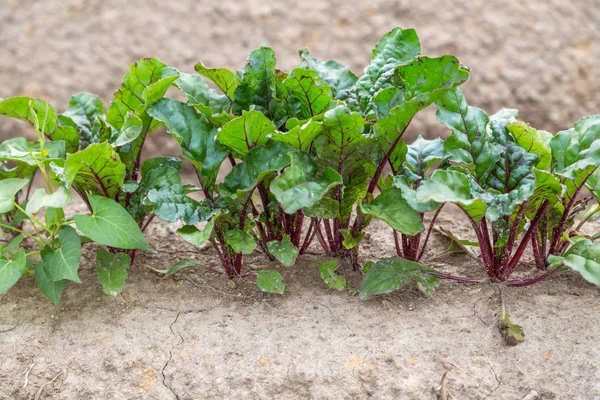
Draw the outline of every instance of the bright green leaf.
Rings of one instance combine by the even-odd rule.
[[[125,253],[118,253],[114,254],[109,252],[103,248],[99,248],[96,257],[96,270],[98,279],[102,286],[105,294],[115,296],[122,291],[128,275],[128,269],[131,264],[131,257]]]

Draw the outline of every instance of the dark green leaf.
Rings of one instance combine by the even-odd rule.
[[[342,179],[340,175],[330,168],[326,168],[321,176],[317,178],[317,166],[310,158],[308,154],[301,152],[293,152],[291,155],[291,166],[287,168],[284,173],[276,178],[271,182],[270,189],[286,213],[292,214],[301,209],[314,206],[319,201],[334,187],[342,183]]]
[[[154,204],[154,213],[161,219],[167,222],[173,222],[180,220],[189,225],[193,225],[201,221],[207,220],[217,213],[211,206],[208,200],[197,201],[187,196],[183,187],[178,184],[173,186],[166,186],[159,189],[153,189],[149,191],[147,197],[148,201]]]
[[[89,144],[97,142],[99,138],[95,138],[93,130],[96,118],[102,118],[104,111],[103,104],[100,98],[93,94],[83,92],[73,95],[70,100],[68,110],[61,115],[70,119],[80,132],[80,142],[79,144],[82,149],[86,148]]]
[[[302,49],[300,52],[300,56],[307,68],[316,71],[321,78],[333,89],[336,98],[341,99],[346,98],[350,89],[356,84],[358,78],[350,69],[350,67],[342,65],[333,60],[323,61],[310,57],[307,49]]]

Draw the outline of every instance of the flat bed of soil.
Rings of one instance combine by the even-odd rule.
[[[184,271],[167,280],[139,264],[164,268],[181,259],[195,259],[207,266],[218,267],[211,249],[199,252],[158,223],[148,233],[155,251],[139,254],[122,295],[114,297],[104,295],[93,270],[94,247],[87,248],[80,275],[84,284],[70,284],[64,290],[59,311],[38,291],[32,278],[25,278],[0,298],[0,399],[210,399],[214,398],[337,399],[436,399],[442,375],[447,374],[444,388],[451,399],[562,399],[600,399],[600,290],[573,273],[563,273],[530,288],[503,289],[506,305],[513,321],[523,326],[527,340],[514,348],[504,344],[496,324],[499,307],[498,288],[490,284],[466,284],[444,281],[432,298],[426,298],[413,286],[363,302],[356,296],[331,290],[322,282],[313,261],[321,256],[315,247],[292,268],[280,268],[287,286],[284,296],[260,293],[252,277],[240,280],[234,289],[223,276],[200,269]],[[449,242],[436,234],[425,256],[444,271],[481,276],[481,270],[464,253],[439,257]],[[390,257],[393,247],[389,228],[376,222],[361,252],[361,259]],[[464,235],[469,228],[452,214],[445,214],[439,224]],[[245,261],[256,268],[269,263],[260,254]],[[358,289],[361,278],[357,272],[345,271],[351,285]]]

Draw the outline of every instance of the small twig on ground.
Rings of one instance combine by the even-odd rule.
[[[35,363],[33,363],[29,368],[26,373],[25,376],[24,380],[24,384],[22,388],[26,388],[29,382],[29,375],[31,371],[35,365]]]
[[[65,374],[65,371],[61,371],[53,378],[49,381],[43,384],[39,389],[36,394],[34,398],[34,400],[39,400],[40,397],[45,387],[52,384],[57,379],[62,375]]]

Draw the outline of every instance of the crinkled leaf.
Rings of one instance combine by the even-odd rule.
[[[20,249],[10,260],[0,256],[0,295],[4,293],[14,285],[22,276],[26,266],[26,257],[23,249]]]
[[[323,61],[310,57],[309,53],[307,49],[303,49],[299,52],[302,60],[308,69],[315,71],[333,90],[336,99],[342,99],[346,98],[350,89],[356,84],[358,77],[351,71],[349,66],[342,65],[335,61],[331,60]]]
[[[71,97],[68,109],[61,115],[70,119],[80,132],[80,141],[79,145],[83,150],[90,144],[98,141],[94,134],[93,130],[96,118],[102,118],[104,111],[103,104],[100,98],[94,94],[82,92],[76,94]]]
[[[81,282],[78,276],[78,272],[81,256],[81,241],[75,229],[69,226],[63,226],[59,233],[57,242],[51,247],[47,246],[42,249],[41,254],[43,262],[43,266],[48,277],[54,281],[69,280],[79,283]]]
[[[111,199],[89,194],[88,200],[93,211],[92,215],[75,215],[74,218],[77,227],[82,233],[96,242],[103,245],[123,249],[131,249],[152,250],[145,240],[141,230],[135,221],[127,211],[118,203]]]
[[[154,213],[162,220],[168,222],[174,222],[180,220],[189,225],[193,225],[201,221],[207,220],[217,213],[212,208],[207,200],[197,201],[187,196],[184,189],[181,185],[175,185],[173,186],[166,186],[159,189],[153,189],[149,191],[147,197],[149,202],[154,203]]]
[[[224,182],[220,187],[220,192],[234,194],[239,198],[243,198],[270,174],[281,170],[290,164],[290,158],[289,154],[293,149],[287,145],[281,142],[276,142],[258,146],[249,151],[244,158],[242,163],[235,165],[230,173],[225,177]]]
[[[361,209],[363,213],[373,216],[384,221],[397,231],[412,236],[424,230],[420,214],[411,207],[403,197],[401,192],[396,189],[389,189],[384,191],[370,203],[366,204],[361,204]]]
[[[519,122],[510,123],[506,125],[507,130],[512,134],[518,144],[525,149],[526,152],[538,155],[538,159],[536,167],[542,170],[548,170],[551,168],[552,160],[552,156],[549,142],[552,138],[552,134],[548,132],[540,130],[538,131],[524,122],[518,121]]]
[[[227,242],[233,249],[237,253],[247,254],[251,254],[256,247],[256,243],[250,234],[242,230],[238,229],[228,230],[225,234],[225,238]]]
[[[288,235],[287,235],[280,241],[271,241],[267,242],[267,248],[270,254],[274,256],[279,262],[288,267],[293,266],[297,257],[299,253],[298,249],[292,244]]]
[[[243,110],[248,111],[253,107],[258,111],[262,113],[269,119],[274,122],[276,126],[281,126],[285,121],[286,117],[282,100],[283,95],[280,92],[279,78],[276,70],[276,61],[274,51],[270,48],[266,47],[262,47],[251,52],[248,58],[248,63],[241,81],[234,91],[234,99],[233,112],[239,115]]]
[[[264,292],[270,293],[283,294],[285,290],[285,285],[282,281],[283,278],[279,272],[272,270],[264,270],[260,271],[257,271],[257,286]]]
[[[489,118],[483,110],[468,105],[461,89],[457,87],[443,95],[436,103],[437,110],[436,117],[450,129],[452,133],[445,142],[445,149],[454,161],[463,163],[473,171],[474,177],[477,182],[485,182],[499,158],[500,154],[490,141],[487,129]]]
[[[167,129],[179,143],[182,149],[182,155],[194,164],[203,180],[202,184],[210,190],[214,184],[221,164],[227,155],[227,149],[215,140],[216,130],[194,107],[171,99],[162,99],[147,109],[149,114],[166,125]]]
[[[372,295],[388,293],[396,290],[404,286],[410,281],[412,277],[423,272],[429,272],[433,270],[418,263],[401,258],[393,257],[372,264],[366,273],[360,291],[360,296],[362,300],[368,300]]]
[[[105,142],[90,145],[85,149],[74,154],[69,154],[65,162],[64,171],[68,185],[74,185],[82,192],[88,192],[114,198],[116,193],[120,190],[123,184],[125,176],[125,166],[121,161],[119,155],[116,151],[110,144]]]
[[[553,137],[550,141],[550,145],[556,173],[569,179],[575,179],[578,171],[587,169],[591,166],[597,166],[600,161],[600,119],[600,115],[596,115],[580,119],[572,129],[560,132]]]
[[[312,161],[307,153],[301,152],[293,152],[291,155],[291,166],[285,169],[284,173],[273,180],[270,186],[270,190],[286,213],[292,214],[301,209],[308,207],[312,207],[319,201],[334,187],[342,183],[342,179],[340,175],[330,168],[326,168],[320,177],[317,177],[318,166]]]
[[[339,260],[331,260],[329,261],[317,261],[316,264],[319,269],[321,278],[329,287],[335,290],[343,290],[346,286],[346,277],[337,274],[336,270],[339,264]]]
[[[405,64],[415,59],[421,51],[419,39],[416,33],[413,29],[402,30],[399,26],[385,35],[380,39],[372,53],[372,61],[365,69],[363,74],[356,83],[356,88],[353,97],[355,104],[351,103],[351,107],[361,111],[363,115],[368,115],[372,108],[371,100],[376,94],[390,85],[395,68],[400,65]]]
[[[301,68],[296,68],[290,72],[284,84],[290,91],[292,96],[300,101],[301,107],[300,118],[309,118],[320,114],[327,110],[333,98],[332,90],[326,82],[319,77],[316,71],[309,70]]]
[[[266,117],[260,112],[255,109],[250,111],[243,111],[241,116],[232,120],[223,126],[217,133],[217,140],[228,148],[236,158],[242,158],[253,148],[259,145],[267,143],[269,136],[273,134],[276,130],[276,126]]]
[[[102,286],[105,294],[115,296],[122,291],[128,276],[128,270],[131,264],[131,257],[125,253],[118,253],[114,254],[109,252],[103,248],[99,248],[96,257],[96,270],[98,279]]]
[[[416,181],[424,179],[427,171],[433,164],[442,160],[445,156],[443,140],[439,138],[431,140],[424,139],[420,134],[415,141],[410,145],[407,146],[407,152],[404,166],[412,175],[407,174],[409,178],[415,178],[409,180]]]
[[[281,132],[277,131],[273,133],[271,140],[283,142],[299,150],[308,151],[315,138],[321,133],[323,128],[322,123],[318,122],[314,119],[309,119],[306,123],[297,125],[288,131],[286,132]]]
[[[0,213],[6,213],[11,211],[14,209],[15,195],[26,185],[30,182],[28,179],[11,178],[7,179],[0,180]]]

